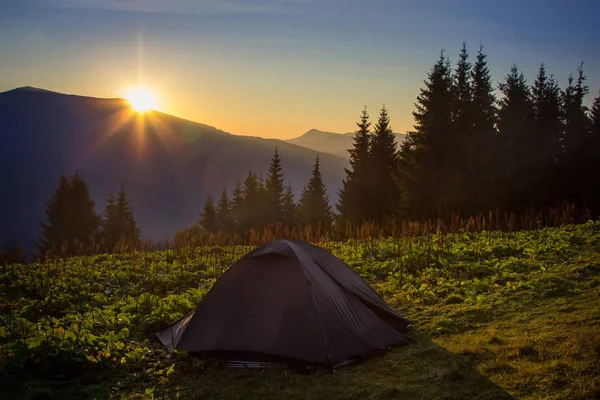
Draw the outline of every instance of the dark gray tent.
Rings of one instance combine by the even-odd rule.
[[[279,240],[258,247],[233,264],[205,296],[198,308],[156,335],[168,349],[184,350],[197,357],[268,362],[280,362],[287,364],[335,366],[390,345],[407,343],[409,339],[403,334],[410,322],[387,306],[380,296],[356,273],[346,264],[328,252],[309,243],[290,240]]]

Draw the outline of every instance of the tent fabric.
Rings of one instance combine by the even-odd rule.
[[[234,263],[214,285],[195,310],[155,335],[168,349],[184,350],[193,355],[241,360],[246,359],[278,360],[303,364],[334,365],[390,345],[407,343],[409,339],[404,334],[409,322],[390,308],[376,292],[351,268],[328,252],[306,242],[287,240],[278,240],[256,248]]]

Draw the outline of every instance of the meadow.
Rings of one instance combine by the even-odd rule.
[[[515,232],[490,231],[430,234],[317,243],[352,266],[394,307],[414,324],[409,334],[416,343],[392,348],[389,352],[331,372],[317,372],[306,375],[286,370],[235,370],[194,359],[182,353],[168,355],[152,334],[193,309],[230,264],[250,250],[252,246],[215,246],[187,247],[151,252],[135,252],[54,259],[27,265],[6,265],[0,271],[0,399],[64,399],[77,398],[172,399],[313,398],[344,399],[509,399],[600,399],[600,221]]]

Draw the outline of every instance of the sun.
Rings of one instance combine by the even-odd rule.
[[[128,90],[125,95],[126,98],[129,102],[134,110],[140,113],[143,113],[153,109],[157,108],[158,102],[156,96],[154,92],[146,88],[138,87]]]

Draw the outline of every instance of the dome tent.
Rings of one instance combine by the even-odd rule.
[[[305,367],[316,366],[334,367],[390,345],[409,343],[410,339],[403,334],[410,323],[389,307],[375,291],[349,266],[325,250],[305,242],[290,240],[278,240],[255,248],[232,265],[214,285],[195,310],[155,334],[167,349],[184,350],[195,357],[262,362],[273,362]]]

